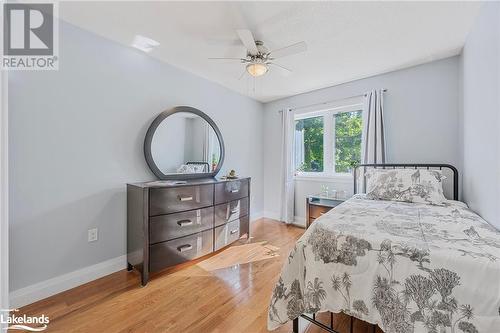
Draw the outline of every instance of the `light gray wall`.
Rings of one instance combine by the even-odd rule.
[[[463,200],[486,220],[500,229],[500,64],[500,3],[485,3],[466,41],[461,60],[461,76],[463,97],[461,115],[461,143],[463,147]]]
[[[156,130],[151,141],[151,154],[153,159],[158,167],[164,174],[171,173],[175,173],[180,166],[186,162],[186,148],[190,149],[194,142],[189,141],[190,136],[186,135],[189,118],[183,117],[182,112],[169,116],[167,121],[162,121]]]
[[[222,132],[226,146],[226,160],[221,174],[231,169],[252,177],[252,212],[262,211],[263,172],[261,160],[263,141],[263,109],[262,104],[196,76],[153,59],[140,52],[102,38],[62,22],[60,28],[60,71],[34,72],[13,72],[9,75],[10,205],[10,289],[13,290],[125,254],[126,230],[126,200],[125,183],[155,179],[144,161],[142,146],[147,127],[159,112],[177,105],[189,105],[200,109],[213,118]],[[87,243],[87,228],[99,227],[99,241]]]
[[[204,161],[205,146],[208,144],[207,135],[207,128],[208,124],[205,120],[200,117],[188,119],[186,131],[186,142],[191,141],[189,145],[185,144],[185,162],[192,161]],[[215,135],[214,131],[211,132]]]
[[[299,95],[265,104],[264,129],[265,140],[264,155],[264,211],[267,216],[279,217],[280,197],[279,173],[280,167],[280,116],[277,111],[287,107],[304,106],[326,101],[337,100],[359,95],[373,88],[387,88],[385,99],[385,113],[388,162],[440,162],[458,165],[460,160],[458,140],[458,56],[343,84]],[[304,205],[305,197],[296,197],[296,205]],[[338,183],[339,188],[345,187],[345,181]]]

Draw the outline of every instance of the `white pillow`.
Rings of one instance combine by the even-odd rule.
[[[440,170],[414,169],[373,169],[366,172],[367,186],[367,198],[371,199],[433,204],[434,205],[442,205],[448,200],[444,197],[442,185],[442,180],[446,178]]]
[[[204,171],[205,169],[205,165],[200,165],[192,164],[194,165],[190,165],[193,169],[195,173],[202,173],[206,171]]]
[[[177,173],[187,174],[188,173],[195,173],[195,169],[190,165],[183,164],[177,169]]]

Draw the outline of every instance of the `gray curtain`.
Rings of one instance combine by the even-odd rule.
[[[365,96],[363,114],[362,150],[362,163],[386,163],[386,144],[384,132],[385,128],[383,113],[383,94],[384,96],[383,89],[375,89],[366,93]]]
[[[293,161],[294,139],[294,113],[289,109],[285,109],[281,111],[281,123],[282,127],[281,132],[281,166],[280,164],[281,195],[280,220],[286,223],[293,223],[294,219],[294,168]]]

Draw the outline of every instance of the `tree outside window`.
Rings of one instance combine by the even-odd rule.
[[[314,112],[309,116],[302,114],[296,116],[294,132],[294,141],[295,152],[294,157],[295,167],[298,174],[316,174],[326,176],[332,176],[338,174],[342,174],[351,173],[354,166],[360,164],[361,160],[362,118],[361,105],[356,104],[323,111]]]
[[[295,165],[297,171],[308,172],[323,172],[323,154],[324,124],[323,117],[312,117],[295,121],[295,134],[296,144]]]
[[[354,111],[350,112],[344,112],[335,114],[335,173],[350,173],[355,165],[360,164],[361,160],[362,119],[361,111]]]

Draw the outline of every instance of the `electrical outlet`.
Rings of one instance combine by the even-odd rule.
[[[93,228],[88,230],[88,242],[93,242],[98,240],[98,230],[97,228]]]

